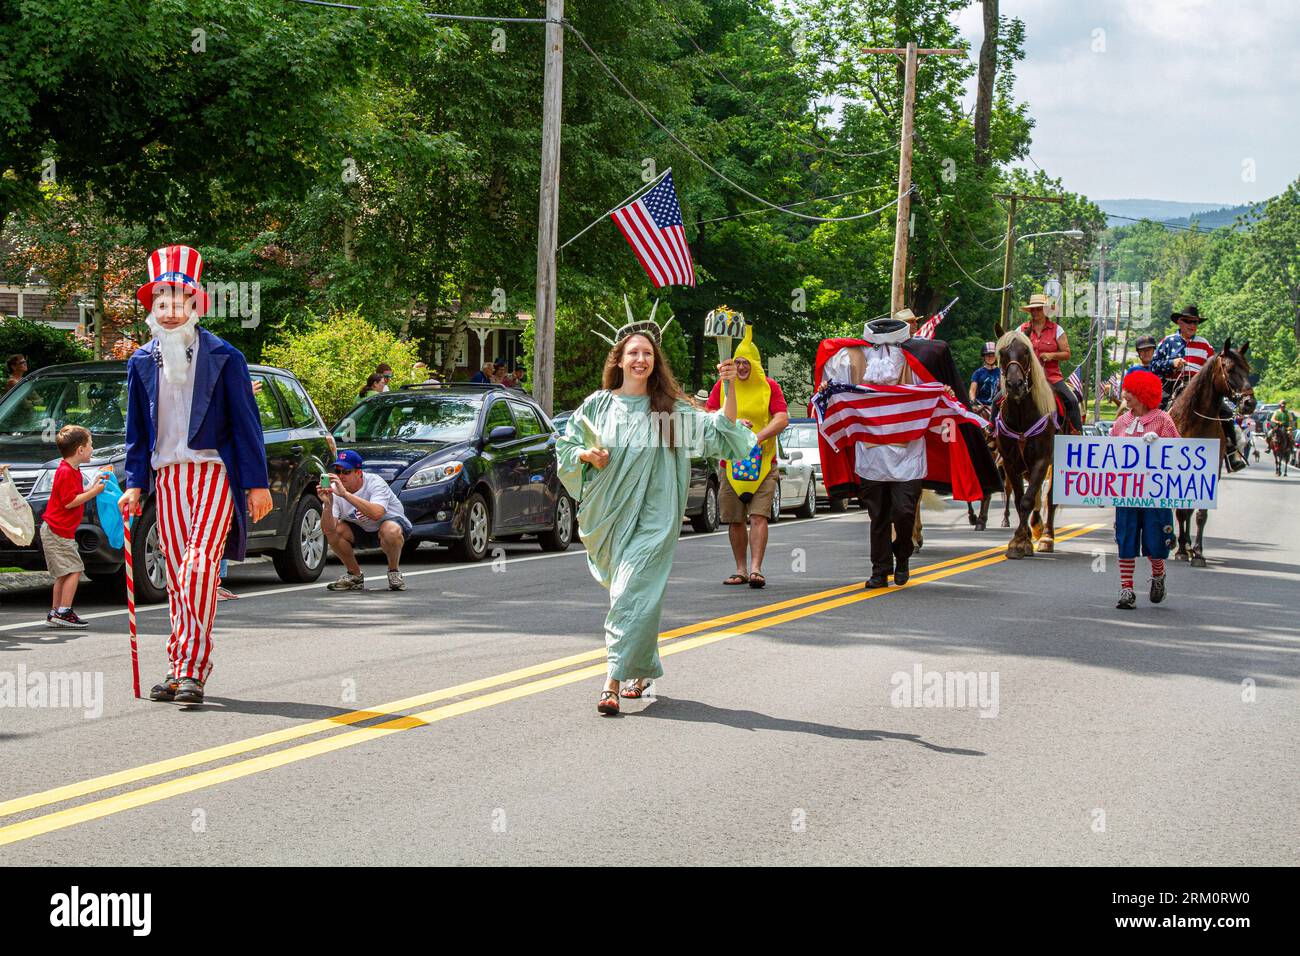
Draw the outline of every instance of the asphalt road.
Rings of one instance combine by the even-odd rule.
[[[235,568],[230,583],[244,598],[220,606],[209,703],[199,710],[132,700],[125,615],[87,590],[78,605],[93,627],[80,633],[43,628],[46,593],[5,594],[0,610],[0,674],[75,672],[103,675],[102,715],[74,707],[0,707],[0,864],[306,863],[311,864],[543,863],[1018,864],[1298,864],[1297,791],[1300,476],[1282,480],[1258,465],[1228,483],[1207,531],[1207,570],[1171,564],[1169,602],[1119,613],[1110,512],[1064,509],[1058,553],[1009,563],[999,557],[1009,532],[970,530],[963,511],[927,512],[927,539],[909,587],[866,595],[866,515],[783,521],[772,529],[766,591],[721,586],[731,566],[726,536],[683,534],[663,619],[665,673],[652,700],[625,703],[624,717],[598,717],[606,594],[590,577],[580,550],[544,556],[534,544],[509,545],[504,561],[462,566],[431,550],[407,570],[407,592],[381,591],[382,564],[367,562],[376,591],[332,594],[320,586],[283,587],[267,564]],[[163,674],[166,616],[158,608],[140,613],[145,688]],[[929,673],[973,674],[974,695],[934,691]]]

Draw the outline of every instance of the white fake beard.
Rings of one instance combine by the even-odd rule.
[[[894,346],[869,347],[866,351],[866,363],[862,381],[866,384],[898,384],[902,375],[904,360],[901,349]]]
[[[168,383],[174,385],[183,385],[188,381],[190,366],[187,350],[197,339],[198,314],[192,314],[185,324],[174,329],[167,329],[157,322],[151,313],[146,320],[153,337],[162,351],[163,361],[163,373]]]

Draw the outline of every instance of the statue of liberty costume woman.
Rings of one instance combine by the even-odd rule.
[[[596,709],[605,716],[619,713],[619,696],[639,698],[651,681],[663,675],[658,648],[661,611],[685,508],[692,457],[743,459],[756,444],[752,430],[736,422],[735,366],[729,360],[718,365],[719,377],[730,384],[720,413],[700,411],[685,398],[661,349],[662,328],[654,320],[657,301],[648,320],[636,321],[625,301],[628,322],[618,329],[601,317],[614,333],[614,339],[595,333],[612,346],[603,370],[602,387],[587,397],[573,414],[557,444],[560,477],[571,496],[578,501],[579,535],[586,547],[590,572],[610,592],[610,609],[604,624],[609,672]]]

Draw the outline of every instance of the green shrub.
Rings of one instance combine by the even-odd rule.
[[[395,375],[389,384],[394,388],[415,380],[414,365],[419,361],[418,344],[415,340],[402,341],[391,331],[375,326],[355,311],[334,311],[325,317],[313,319],[306,327],[285,331],[274,341],[263,348],[262,363],[292,371],[303,384],[331,427],[354,405],[368,377],[381,362],[391,365]]]
[[[55,328],[47,323],[14,317],[0,319],[0,369],[4,368],[10,356],[14,354],[24,354],[28,360],[29,372],[51,365],[92,360],[93,354],[91,350],[78,343],[69,331]]]

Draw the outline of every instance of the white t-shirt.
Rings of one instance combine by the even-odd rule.
[[[169,383],[161,369],[157,369],[157,434],[150,465],[155,472],[166,466],[177,464],[210,462],[221,463],[220,454],[214,449],[191,449],[188,442],[195,377],[195,370],[192,362],[186,383],[176,385]]]
[[[385,516],[392,515],[404,516],[403,505],[384,479],[375,474],[363,472],[363,486],[353,495],[368,502],[382,505],[385,510]],[[347,521],[367,531],[377,532],[383,519],[374,520],[364,515],[352,504],[336,493],[333,497],[333,513],[336,519]]]

